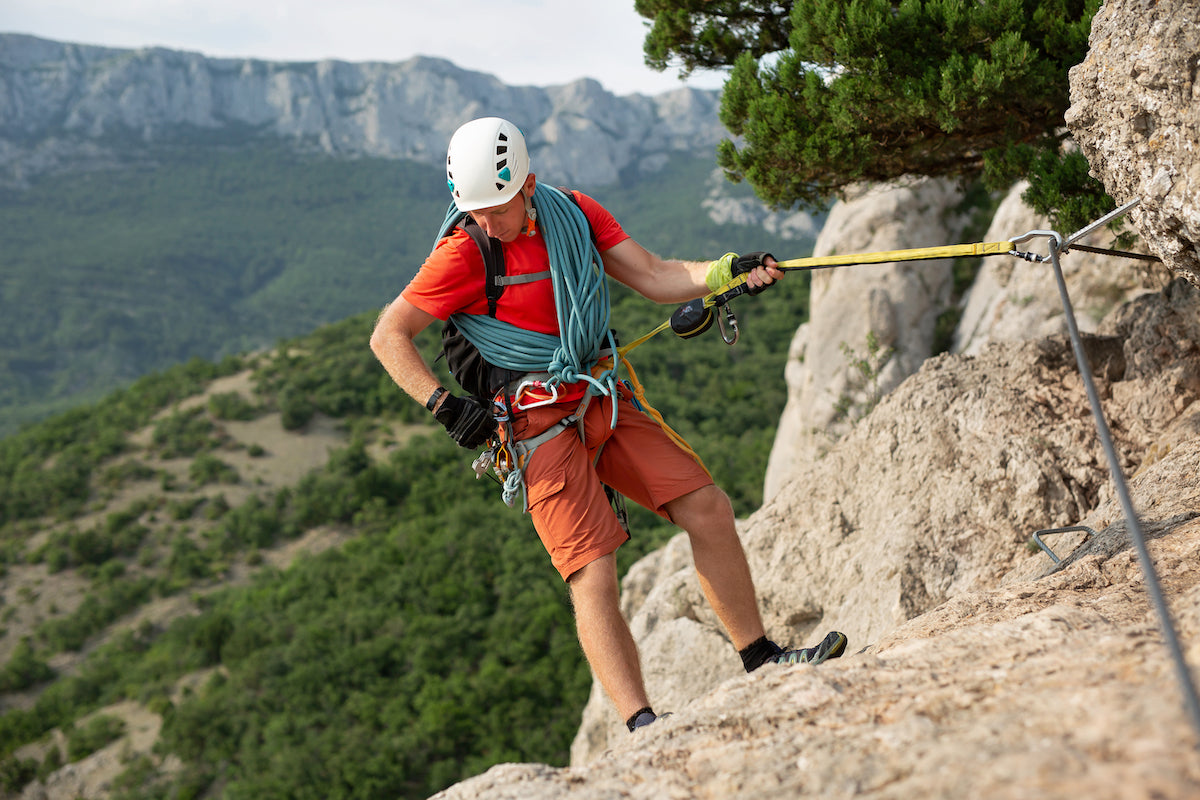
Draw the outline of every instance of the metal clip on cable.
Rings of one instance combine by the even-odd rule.
[[[1061,251],[1063,243],[1063,238],[1058,232],[1047,230],[1033,230],[1014,238],[1010,242],[1014,249],[1009,254],[1030,262],[1039,263],[1044,263],[1050,260],[1050,256],[1041,256],[1036,254],[1015,249],[1017,245],[1030,241],[1036,238],[1048,238],[1056,251]]]

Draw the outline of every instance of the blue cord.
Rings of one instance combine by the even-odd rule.
[[[590,383],[592,394],[615,396],[615,369],[606,370],[598,379],[590,376],[590,368],[598,359],[602,341],[606,340],[614,353],[617,347],[610,330],[610,300],[601,257],[593,242],[587,218],[575,202],[558,189],[538,183],[532,196],[548,251],[560,337],[526,330],[487,315],[453,314],[452,319],[466,338],[477,347],[488,362],[505,369],[522,372],[549,372],[552,384]],[[465,215],[451,202],[439,234],[439,240],[450,233]],[[616,425],[617,405],[613,402],[612,425]]]

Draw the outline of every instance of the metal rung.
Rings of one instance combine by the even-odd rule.
[[[1083,531],[1088,533],[1090,538],[1098,535],[1096,531],[1086,526],[1070,526],[1061,528],[1045,529],[1037,531],[1032,536],[1033,541],[1047,554],[1048,554],[1055,564],[1061,563],[1061,560],[1042,539],[1041,536],[1047,534],[1056,534],[1070,532]]]

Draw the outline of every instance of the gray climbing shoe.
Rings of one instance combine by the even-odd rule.
[[[816,665],[830,659],[840,657],[845,651],[848,640],[842,632],[830,631],[821,642],[815,647],[784,651],[779,654],[768,659],[767,663],[775,663],[787,665],[802,664],[809,664]]]

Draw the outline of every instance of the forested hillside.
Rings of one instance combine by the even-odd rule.
[[[195,357],[210,359],[271,346],[277,341],[379,306],[393,298],[427,254],[447,201],[441,169],[409,161],[302,156],[280,145],[231,148],[208,142],[201,146],[148,148],[136,166],[42,176],[27,188],[0,188],[0,435],[13,432],[20,424],[94,399],[149,372]],[[716,257],[730,249],[777,249],[789,255],[803,254],[812,242],[783,240],[750,225],[714,225],[700,209],[714,164],[682,155],[651,181],[644,178],[594,191],[642,243],[661,252],[699,258]]]
[[[563,763],[590,685],[562,585],[525,517],[503,505],[495,482],[475,479],[469,458],[390,382],[366,346],[375,312],[364,312],[266,352],[230,356],[218,363],[195,360],[139,380],[92,405],[50,418],[0,442],[0,555],[5,576],[0,647],[4,713],[0,718],[0,782],[9,793],[103,748],[113,798],[421,797],[503,760]],[[788,342],[807,305],[805,281],[792,277],[763,295],[737,300],[744,338],[730,349],[715,334],[685,342],[667,333],[631,353],[651,400],[701,453],[742,514],[757,506],[773,428],[786,398],[782,369]],[[628,340],[663,320],[671,311],[621,292],[613,319]],[[633,514],[634,539],[621,553],[624,568],[672,533],[657,516]],[[429,331],[423,345],[431,355],[437,338]]]

